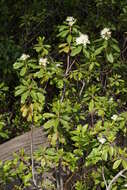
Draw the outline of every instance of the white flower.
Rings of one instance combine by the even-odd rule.
[[[127,184],[125,184],[124,187],[127,187]]]
[[[77,20],[72,17],[67,17],[66,20],[67,21],[69,26],[73,26],[73,25],[76,21]]]
[[[59,67],[60,65],[61,64],[56,64],[56,67]]]
[[[22,57],[21,55],[20,60],[24,60],[23,61],[29,58],[30,56],[26,54],[22,54]]]
[[[40,58],[39,61],[39,65],[43,65],[45,68],[47,63],[47,58]]]
[[[113,99],[112,96],[109,100],[109,103],[113,103]]]
[[[113,100],[112,96],[109,100],[111,103]]]
[[[97,138],[100,143],[103,144],[107,141],[106,140],[104,137],[99,137]]]
[[[111,32],[109,28],[104,28],[101,32],[101,37],[106,40],[109,40],[107,39],[111,38]]]
[[[116,121],[118,117],[119,116],[115,114],[110,118],[115,121]]]
[[[89,38],[87,34],[83,34],[81,33],[79,37],[76,38],[76,44],[78,45],[83,44],[84,46],[85,48],[87,44],[90,44]]]
[[[68,22],[71,22],[75,20],[73,17],[70,16],[66,18],[67,23]]]

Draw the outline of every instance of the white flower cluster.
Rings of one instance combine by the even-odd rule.
[[[81,33],[79,37],[76,38],[76,44],[78,45],[83,44],[83,45],[85,48],[87,44],[90,44],[89,38],[87,34],[83,34]]]
[[[47,58],[40,58],[39,61],[39,65],[41,65],[45,67],[46,67],[48,60],[47,62]]]
[[[103,144],[107,141],[106,140],[104,137],[99,137],[97,138],[100,143]]]
[[[59,67],[60,65],[61,64],[56,64],[56,67]]]
[[[104,28],[101,32],[101,37],[106,40],[110,39],[111,37],[111,32],[109,28]]]
[[[30,56],[26,54],[22,54],[20,58],[20,60],[24,61],[25,60],[29,58]]]
[[[73,26],[76,21],[76,19],[72,17],[68,17],[66,18],[66,22],[67,22],[69,26]]]
[[[115,121],[116,121],[118,117],[119,116],[115,114],[110,118]]]

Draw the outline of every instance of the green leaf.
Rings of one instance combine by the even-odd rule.
[[[112,44],[112,48],[119,53],[120,52],[120,48],[115,44]]]
[[[89,112],[92,112],[94,108],[94,101],[92,99],[89,104]]]
[[[65,47],[67,44],[68,43],[63,43],[59,45],[59,48]]]
[[[51,118],[55,117],[55,114],[51,113],[44,113],[43,116],[45,118]]]
[[[113,190],[117,190],[117,186],[116,186],[111,189]],[[126,189],[121,189],[124,190]]]
[[[7,139],[8,137],[8,135],[4,132],[0,132],[0,137]]]
[[[70,126],[68,121],[61,119],[60,120],[60,121],[64,128],[66,128],[68,131]]]
[[[95,63],[93,62],[92,62],[89,67],[89,71],[92,71],[94,67]]]
[[[72,36],[69,34],[67,38],[68,45],[69,44],[70,44],[72,40]]]
[[[45,98],[43,94],[39,92],[37,94],[39,102],[42,103],[44,102]]]
[[[58,37],[62,37],[62,38],[66,37],[66,36],[69,32],[69,30],[65,30],[61,32],[58,34]]]
[[[85,124],[83,127],[83,132],[86,132],[88,128],[88,124]]]
[[[13,68],[16,69],[17,69],[21,68],[24,64],[24,62],[17,62],[13,64]]]
[[[87,48],[83,48],[83,52],[85,56],[89,59],[90,57],[90,53],[85,49]]]
[[[121,158],[120,160],[115,161],[113,165],[113,169],[117,169],[121,163],[122,162]]]
[[[114,150],[112,146],[110,147],[109,148],[109,153],[110,157],[112,157],[114,152]]]
[[[95,56],[99,55],[103,50],[105,48],[103,46],[95,50],[94,55]]]
[[[107,60],[111,63],[115,62],[114,61],[114,59],[112,53],[108,53],[110,54],[106,54]]]
[[[36,46],[32,49],[35,49],[37,53],[38,51],[38,53],[43,50],[43,47],[37,46]]]
[[[104,117],[105,112],[103,111],[105,110],[100,110],[102,109],[98,110],[98,115],[102,117]]]
[[[122,165],[124,169],[127,169],[127,161],[123,160],[122,161]]]
[[[26,100],[29,95],[29,91],[28,91],[24,93],[23,93],[21,97],[21,103],[24,104]]]
[[[25,90],[26,92],[26,88],[27,87],[23,86],[22,87],[15,91],[15,96],[21,95]]]
[[[20,72],[20,75],[23,76],[24,76],[27,70],[27,67],[23,67]]]
[[[63,52],[68,53],[70,48],[68,47],[70,46],[67,46],[65,47],[59,51],[60,53]]]
[[[102,153],[102,159],[105,161],[107,161],[108,155],[107,149],[106,151],[105,149]]]
[[[54,119],[50,119],[52,120],[48,120],[44,125],[44,128],[47,129],[48,129],[55,126],[56,124],[55,120]]]
[[[105,39],[103,45],[105,49],[108,47],[108,41],[106,40]]]
[[[28,174],[23,176],[23,181],[26,186],[29,185],[31,184],[27,182],[31,181],[30,180],[32,176],[31,172],[30,174],[29,172]]]
[[[44,72],[41,68],[41,70],[35,73],[34,76],[40,78],[42,78],[44,74]]]
[[[36,101],[38,99],[37,94],[34,90],[31,90],[30,94],[33,100]]]
[[[42,159],[41,160],[41,167],[44,167],[46,163],[44,158]]]
[[[28,66],[33,69],[38,69],[39,67],[39,65],[36,65],[32,63],[29,63]]]
[[[58,139],[57,135],[58,137],[57,133],[54,133],[51,139],[51,143],[52,145],[56,145],[57,141],[57,137]]]
[[[69,27],[65,25],[61,25],[59,28],[59,30],[60,32],[68,28]]]
[[[82,49],[82,46],[78,46],[78,47],[72,49],[71,54],[71,56],[74,56],[80,53]]]

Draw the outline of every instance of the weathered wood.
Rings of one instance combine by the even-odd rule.
[[[26,154],[30,154],[31,140],[31,132],[28,132],[24,134],[6,142],[0,145],[0,160],[2,161],[11,160],[13,159],[13,155],[14,151],[16,153],[21,149],[23,148]],[[33,149],[36,150],[40,145],[44,146],[48,146],[48,142],[46,136],[46,135],[42,127],[40,128],[35,128],[33,132]]]

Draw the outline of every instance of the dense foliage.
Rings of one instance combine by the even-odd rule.
[[[35,127],[43,126],[47,134],[50,144],[48,148],[41,148],[30,156],[26,155],[22,149],[19,155],[15,154],[13,161],[8,161],[4,163],[0,162],[0,189],[9,188],[8,184],[13,184],[12,189],[28,189],[33,187],[34,189],[81,190],[99,190],[103,189],[110,190],[115,190],[119,189],[124,190],[127,188],[127,113],[126,109],[127,103],[127,87],[126,82],[127,64],[127,41],[126,37],[127,27],[126,23],[127,15],[127,2],[124,0],[119,1],[117,0],[69,0],[25,1],[0,1],[0,7],[2,15],[0,19],[2,26],[0,30],[1,34],[0,39],[1,43],[0,64],[0,144]]]

